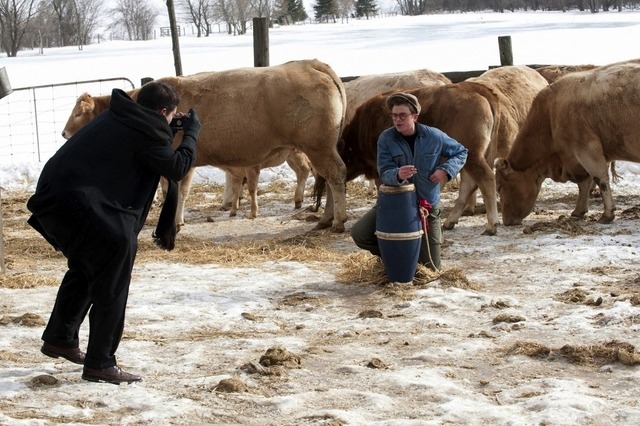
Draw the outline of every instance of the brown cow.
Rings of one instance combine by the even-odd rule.
[[[438,86],[451,83],[451,80],[442,74],[426,69],[417,69],[408,71],[363,75],[344,83],[347,99],[347,108],[345,116],[345,125],[351,121],[358,107],[367,100],[376,95],[387,92],[393,89],[409,89],[423,87]],[[370,178],[368,193],[373,195],[374,187],[379,186],[380,182]],[[319,208],[320,198],[317,199],[317,206]]]
[[[520,131],[508,156],[496,160],[497,185],[502,204],[503,221],[505,225],[518,225],[532,210],[543,181],[548,178],[558,182],[572,181],[578,184],[579,192],[576,208],[570,215],[582,218],[588,210],[588,195],[592,180],[598,185],[602,195],[604,211],[598,221],[602,223],[610,223],[614,218],[614,208],[607,163],[617,160],[640,161],[640,71],[640,62],[624,62],[596,68],[592,70],[567,74],[540,92],[535,99],[524,126]]]
[[[336,212],[332,220],[325,212],[317,228],[331,227],[333,231],[342,232],[346,221],[345,168],[336,148],[346,109],[346,96],[342,82],[329,66],[317,60],[301,60],[270,67],[237,69],[219,72],[205,72],[183,77],[166,77],[158,80],[171,85],[181,98],[180,111],[195,107],[202,122],[202,127],[197,144],[197,154],[195,166],[210,165],[222,168],[236,167],[245,168],[265,163],[270,157],[285,148],[297,149],[308,157],[316,173],[327,178],[330,188],[329,197]],[[79,99],[66,127],[71,128],[75,122],[86,123],[95,116]],[[193,170],[181,181],[177,223],[184,224],[183,210],[193,176]]]
[[[537,72],[541,74],[549,83],[553,83],[559,78],[567,74],[574,72],[584,71],[593,69],[597,67],[596,65],[587,64],[583,65],[549,65],[535,68]]]
[[[480,76],[463,82],[436,87],[422,88],[407,91],[418,97],[423,111],[419,118],[420,122],[438,128],[457,140],[469,150],[467,161],[461,172],[461,181],[459,195],[452,210],[443,225],[447,229],[453,228],[466,207],[474,205],[474,193],[478,187],[483,196],[487,212],[487,223],[484,234],[494,235],[499,221],[496,197],[496,187],[492,166],[495,158],[508,152],[520,126],[524,121],[532,100],[541,89],[547,86],[547,81],[531,68],[524,66],[494,68]],[[376,147],[379,134],[391,125],[384,94],[371,98],[358,109],[352,121],[345,127],[341,140],[340,153],[347,167],[347,182],[363,174],[369,179],[377,178]]]

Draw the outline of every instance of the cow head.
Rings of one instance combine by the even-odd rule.
[[[96,111],[96,105],[92,96],[88,93],[84,93],[78,98],[70,116],[62,132],[62,136],[66,139],[68,139],[97,116],[100,111]]]
[[[523,219],[530,214],[533,209],[542,181],[536,178],[526,171],[522,171],[514,170],[506,159],[501,158],[497,158],[495,162],[496,178],[496,188],[499,196],[503,222],[507,226],[521,224]]]

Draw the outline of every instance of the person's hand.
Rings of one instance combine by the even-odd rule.
[[[448,180],[448,176],[446,172],[442,169],[436,169],[433,174],[429,177],[429,180],[433,183],[446,183]]]
[[[417,174],[417,169],[412,165],[404,165],[406,166],[401,166],[398,170],[398,175],[399,181],[407,180],[416,174]]]
[[[188,113],[188,115],[182,118],[183,124],[183,132],[185,136],[190,136],[197,140],[200,131],[201,125],[200,121],[195,110],[191,108]]]

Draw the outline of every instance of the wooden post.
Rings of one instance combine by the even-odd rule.
[[[260,18],[253,18],[253,31],[254,53],[254,67],[265,67],[269,66],[269,42],[268,21],[266,17]]]
[[[176,72],[176,76],[183,76],[180,51],[179,44],[179,34],[177,26],[176,21],[174,6],[173,0],[167,0],[166,3],[167,6],[170,24],[173,50],[174,62]]]
[[[511,36],[499,36],[498,39],[500,56],[500,60],[501,66],[509,66],[513,65],[513,57],[511,40]]]
[[[2,206],[2,195],[1,193],[2,189],[0,186],[0,273],[5,273],[5,265],[4,250],[3,229]]]

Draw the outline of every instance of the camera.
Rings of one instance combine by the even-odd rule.
[[[189,118],[189,115],[186,114],[179,117],[175,117],[171,120],[170,124],[170,128],[178,130],[183,129],[183,124],[185,120]]]

